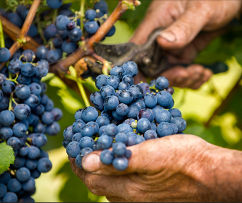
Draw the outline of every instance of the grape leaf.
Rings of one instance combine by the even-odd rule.
[[[5,143],[1,143],[0,146],[0,174],[1,174],[9,168],[10,164],[13,164],[14,162],[15,157],[14,156],[14,152],[12,148],[13,147],[11,147]]]

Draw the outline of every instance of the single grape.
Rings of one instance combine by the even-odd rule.
[[[100,155],[100,159],[102,163],[108,165],[112,164],[113,158],[114,160],[113,153],[111,151],[107,150],[103,150]]]
[[[173,109],[169,109],[169,113],[170,112],[172,117],[182,117],[181,111],[180,110],[176,108],[171,108]]]
[[[15,106],[14,109],[14,114],[16,118],[20,120],[24,120],[31,114],[31,110],[29,106],[25,104],[19,104]]]
[[[169,82],[165,77],[161,76],[157,78],[155,82],[155,87],[159,90],[163,90],[168,88],[169,86]]]
[[[14,123],[14,121],[15,117],[13,112],[8,110],[3,110],[5,111],[1,111],[0,114],[0,124],[7,127],[8,126],[9,126]]]
[[[130,75],[132,77],[136,76],[138,73],[138,68],[136,63],[132,61],[129,61],[125,63],[122,65],[124,71],[124,75]]]
[[[116,108],[119,104],[119,100],[117,96],[111,95],[113,96],[106,97],[104,101],[104,109],[107,110],[112,110],[116,109]]]
[[[50,160],[48,158],[44,157],[44,158],[39,159],[37,167],[38,171],[42,172],[40,173],[45,173],[51,170],[52,166],[52,164]]]
[[[119,156],[120,157],[125,155],[126,151],[126,145],[124,143],[120,142],[115,142],[114,144],[113,142],[112,149],[115,156]]]
[[[86,9],[85,16],[86,20],[93,21],[96,17],[96,11],[92,9],[88,9],[87,11]]]
[[[3,184],[0,183],[0,198],[4,197],[4,196],[7,192],[7,187]]]
[[[111,147],[112,145],[112,141],[113,141],[112,137],[111,137],[107,135],[102,135],[98,138],[97,143],[97,148],[100,149],[107,149]]]
[[[74,28],[70,33],[69,38],[70,36],[70,38],[73,42],[77,42],[81,40],[82,35],[82,31],[78,28]]]
[[[118,171],[122,171],[128,168],[128,159],[125,157],[117,157],[116,159],[115,157],[112,163],[115,169],[120,170]]]
[[[57,9],[61,7],[62,3],[62,0],[46,0],[48,6],[53,9]]]
[[[98,112],[94,107],[90,106],[86,108],[85,108],[82,113],[82,120],[86,122],[93,121],[95,121],[96,120],[98,116]]]
[[[158,93],[157,96],[157,101],[159,105],[165,108],[169,109],[173,107],[174,105],[174,101],[171,94],[166,91],[162,91]]]
[[[95,21],[89,21],[85,23],[84,26],[85,31],[89,34],[91,34],[91,35],[96,33],[99,28],[99,26],[97,22]]]
[[[80,152],[81,151],[80,148],[79,143],[75,141],[70,142],[67,146],[66,149],[68,156],[70,156],[72,158],[76,158],[76,157]]]
[[[81,148],[90,147],[88,148],[93,148],[94,142],[94,140],[90,137],[82,137],[79,142]]]
[[[16,194],[12,192],[7,192],[4,196],[3,198],[3,202],[17,202],[18,200],[18,198]]]
[[[19,169],[16,171],[16,177],[20,182],[24,182],[28,180],[29,179],[31,174],[29,170],[30,169],[25,168],[27,167],[23,167]]]
[[[13,178],[11,179],[10,179],[7,185],[8,191],[13,192],[19,192],[20,191],[22,186],[21,185],[21,184],[17,179]]]
[[[121,142],[125,144],[128,144],[128,135],[124,132],[120,132],[122,133],[118,133],[115,137],[115,142]]]

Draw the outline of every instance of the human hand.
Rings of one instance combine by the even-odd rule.
[[[138,44],[143,44],[151,32],[158,27],[163,27],[165,28],[157,39],[157,41],[167,52],[167,57],[170,64],[174,64],[173,68],[166,71],[162,74],[170,80],[172,86],[187,87],[197,89],[212,76],[212,72],[201,65],[193,64],[186,68],[175,65],[176,64],[188,64],[192,63],[197,54],[215,37],[222,31],[218,30],[228,23],[238,14],[241,7],[241,1],[239,0],[232,1],[222,0],[198,1],[183,0],[177,1],[167,1],[153,0],[143,21],[136,31],[131,41]],[[205,33],[199,34],[200,31],[211,31]]]
[[[220,200],[219,194],[214,195],[215,190],[210,189],[213,179],[208,178],[210,171],[206,169],[209,165],[212,169],[216,162],[207,158],[207,154],[210,154],[214,146],[195,136],[191,135],[173,135],[158,139],[146,141],[138,145],[133,146],[129,148],[132,152],[128,168],[122,172],[116,170],[111,166],[103,165],[99,159],[100,151],[96,151],[84,157],[82,162],[84,171],[75,166],[75,159],[70,159],[73,170],[94,194],[106,196],[108,200],[113,201],[181,201],[185,202],[190,201],[205,201]]]

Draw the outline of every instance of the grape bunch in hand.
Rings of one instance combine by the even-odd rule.
[[[96,86],[100,91],[91,94],[90,99],[94,106],[90,106],[84,109],[78,110],[75,114],[75,122],[64,131],[64,139],[63,144],[66,149],[67,153],[70,158],[75,158],[75,162],[78,167],[82,169],[82,160],[84,156],[96,150],[102,150],[100,156],[101,162],[107,165],[113,165],[117,170],[124,171],[128,166],[128,159],[132,156],[131,151],[126,147],[138,144],[150,139],[154,139],[174,134],[180,134],[186,129],[186,123],[178,109],[174,108],[174,101],[172,97],[174,90],[169,85],[168,80],[164,77],[160,77],[153,81],[149,84],[145,83],[134,84],[134,78],[138,73],[138,69],[136,63],[129,61],[120,66],[116,66],[110,71],[110,75],[99,75],[96,79]]]

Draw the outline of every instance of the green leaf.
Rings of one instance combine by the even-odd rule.
[[[0,174],[1,174],[7,170],[9,168],[10,164],[13,164],[15,159],[14,155],[14,151],[13,151],[12,147],[11,147],[5,143],[1,143],[0,146]]]
[[[99,91],[96,86],[94,80],[90,77],[87,78],[82,81],[82,82],[85,87],[92,93],[98,91]]]
[[[241,65],[242,63],[242,39],[240,35],[238,34],[242,32],[242,20],[238,21],[235,21],[230,23],[230,24],[226,29],[226,33],[212,41],[203,51],[201,51],[195,61],[195,63],[211,64],[212,63],[219,61],[225,61],[233,56],[235,56],[237,60]]]

